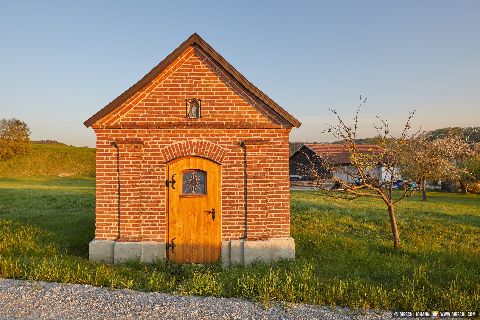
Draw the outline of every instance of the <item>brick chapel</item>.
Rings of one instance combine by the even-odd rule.
[[[95,238],[89,245],[90,261],[117,263],[135,259],[146,262],[167,258],[178,263],[209,263],[221,260],[223,265],[248,264],[256,260],[269,261],[279,258],[293,258],[295,254],[294,240],[290,236],[289,147],[289,134],[292,128],[300,126],[300,122],[252,84],[197,34],[193,34],[139,81],[83,123],[94,130],[96,135],[96,207]]]

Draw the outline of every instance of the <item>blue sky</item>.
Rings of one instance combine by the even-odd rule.
[[[94,145],[95,138],[92,130],[83,126],[82,122],[138,80],[190,35],[196,31],[244,75],[302,122],[302,128],[292,130],[291,141],[331,141],[332,137],[321,133],[325,123],[333,123],[334,119],[327,109],[334,107],[346,118],[351,118],[360,94],[369,98],[361,114],[361,136],[374,135],[371,125],[377,115],[387,119],[398,131],[412,109],[417,109],[414,126],[431,129],[449,126],[480,126],[480,1],[258,1],[0,1],[0,118],[18,118],[27,122],[31,129],[33,139],[54,139],[75,145]]]

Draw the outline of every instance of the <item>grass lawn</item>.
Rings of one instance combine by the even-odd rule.
[[[397,215],[403,248],[395,254],[392,250],[386,209],[375,199],[343,200],[320,196],[314,192],[292,191],[292,234],[297,244],[297,259],[293,261],[279,261],[272,265],[258,264],[247,267],[235,267],[224,269],[218,264],[206,266],[176,265],[164,262],[151,265],[135,263],[113,266],[89,263],[88,258],[88,243],[94,236],[94,180],[90,178],[2,178],[0,182],[0,277],[76,283],[149,291],[245,298],[265,302],[272,300],[348,306],[356,308],[398,309],[411,310],[479,310],[480,302],[480,196],[437,193],[430,193],[429,202],[423,203],[416,195],[399,204]]]
[[[48,144],[32,144],[30,152],[26,154],[17,156],[8,160],[4,160],[0,161],[0,177],[8,178],[15,177],[50,176],[95,176],[95,154],[96,150],[93,148],[68,146],[64,145]]]

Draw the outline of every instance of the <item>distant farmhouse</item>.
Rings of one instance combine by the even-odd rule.
[[[347,147],[342,144],[321,144],[313,143],[311,144],[305,144],[297,151],[290,156],[290,176],[297,180],[314,180],[320,177],[327,179],[336,178],[350,183],[355,181],[358,176],[356,169],[351,163],[351,154]],[[377,145],[356,145],[360,153],[378,154],[383,152],[382,148]],[[382,179],[382,168],[380,164],[373,168],[367,173],[370,177],[379,181]]]

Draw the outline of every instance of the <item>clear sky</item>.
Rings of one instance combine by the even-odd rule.
[[[399,128],[413,108],[418,111],[413,124],[428,129],[450,126],[480,126],[480,1],[291,1],[185,1],[0,1],[0,118],[18,118],[27,122],[32,132],[32,139],[54,139],[75,145],[94,145],[95,138],[92,130],[82,126],[85,120],[137,81],[189,36],[196,31],[245,76],[303,123],[302,128],[292,130],[291,141],[328,141],[333,139],[321,133],[325,124],[334,120],[328,109],[333,107],[350,119],[361,94],[369,97],[361,116],[361,134],[368,137],[374,134],[371,124],[377,115],[389,120],[393,127]]]

